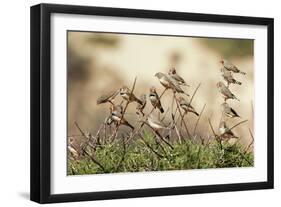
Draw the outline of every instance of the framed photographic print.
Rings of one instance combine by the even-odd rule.
[[[200,14],[160,11],[46,4],[31,6],[31,200],[42,203],[94,200],[231,191],[273,188],[273,19],[269,18]]]

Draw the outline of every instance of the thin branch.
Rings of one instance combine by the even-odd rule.
[[[156,130],[149,125],[148,123],[144,122],[143,123],[149,127],[151,130],[152,128],[152,130],[157,136],[158,137],[172,149],[174,149],[174,148],[166,139],[165,141],[165,137],[164,139],[161,134]]]
[[[100,167],[103,171],[104,172],[106,171],[103,165],[97,161],[94,157],[87,152],[84,147],[82,147],[82,151],[89,157],[90,157],[91,160]],[[78,128],[82,135],[86,137],[87,139],[87,136],[84,132],[79,126],[77,122],[75,122],[76,127]]]
[[[210,120],[209,118],[208,120],[209,124],[214,136],[216,137],[214,138],[218,137],[215,132]]]
[[[111,139],[112,139],[110,143],[111,143],[115,140],[117,133],[118,130],[120,126],[120,124],[118,124],[114,132],[110,138]],[[122,113],[121,116],[120,121],[121,119],[120,123],[122,121],[128,106],[130,102],[129,99],[126,103],[126,104]],[[131,97],[135,88],[137,77],[135,77],[131,91],[130,96]]]
[[[76,121],[74,122],[76,126],[82,135],[86,138],[87,138],[87,136],[84,132],[80,127]]]
[[[248,121],[249,120],[245,120],[243,121],[242,121],[234,125],[234,126],[227,130],[222,134],[219,136],[221,137],[225,134],[227,133],[239,125]]]
[[[149,144],[140,133],[139,135],[144,144],[154,153],[160,158],[164,158],[164,156],[160,154],[152,148]]]
[[[192,95],[192,96],[188,104],[190,107],[191,105],[191,104],[197,92],[201,85],[201,83],[199,83]],[[180,117],[182,118],[181,121],[181,125],[183,121],[184,123],[184,117],[187,116],[187,115],[189,111],[187,110],[184,115],[185,116]]]
[[[173,125],[175,129],[176,133],[178,137],[179,142],[181,145],[182,142],[180,134],[178,129],[176,125],[175,118],[176,117],[172,114]]]
[[[252,132],[249,127],[249,132],[251,136],[251,138],[252,138],[250,143],[246,148],[244,151],[247,152],[253,144],[254,142],[254,137]]]
[[[179,107],[180,107],[178,102],[176,98],[175,98],[175,94],[174,92],[174,97],[176,101],[176,104],[181,117],[183,121],[186,132],[190,140],[191,138],[191,136],[189,132],[185,122],[183,118],[184,118],[184,117]]]
[[[99,162],[91,155],[84,149],[82,149],[85,154],[96,164],[101,168],[103,172],[107,172],[106,171],[103,165]]]
[[[200,113],[195,125],[193,132],[193,136],[194,136],[197,128],[197,126],[202,115],[206,106],[206,103],[205,103]]]
[[[217,134],[216,134],[212,125],[210,119],[208,119],[209,124],[213,133],[216,140],[219,144],[221,151],[223,148],[222,142],[220,138]]]
[[[166,117],[167,114],[169,110],[169,108],[167,108],[165,112],[165,113],[160,121],[162,122]]]
[[[191,104],[193,99],[195,96],[195,95],[200,87],[201,85],[201,83],[199,83],[192,96],[189,102],[189,106]]]

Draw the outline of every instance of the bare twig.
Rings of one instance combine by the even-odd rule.
[[[176,125],[175,118],[176,117],[172,114],[173,125],[175,129],[176,133],[178,137],[179,142],[181,145],[182,142],[180,134],[178,129]]]
[[[195,96],[195,95],[200,87],[201,85],[201,83],[199,83],[192,96],[189,102],[189,106],[191,104],[193,99]]]
[[[90,157],[91,160],[100,167],[103,171],[103,172],[107,172],[106,171],[102,164],[99,162],[91,155],[86,151],[84,147],[82,147],[82,150],[84,153],[85,154],[89,157]],[[76,121],[75,124],[76,126],[84,137],[87,138],[87,135],[85,133],[80,127]]]
[[[87,136],[84,132],[80,127],[76,121],[74,122],[76,126],[82,135],[86,138],[87,138]]]
[[[253,144],[254,142],[254,137],[252,132],[249,127],[249,132],[251,136],[252,140],[251,138],[251,141],[244,151],[247,152]]]
[[[174,97],[176,101],[176,104],[181,117],[181,118],[183,121],[186,132],[190,140],[191,138],[191,136],[186,125],[185,120],[184,122],[184,117],[179,107],[180,107],[178,102],[176,98],[175,98],[175,94],[174,92]]]
[[[195,125],[193,132],[193,136],[194,136],[197,128],[197,126],[202,115],[206,106],[206,103],[205,103],[200,113]]]
[[[167,108],[165,112],[165,113],[160,121],[162,122],[166,117],[167,114],[169,110],[169,108]]]
[[[101,168],[103,172],[107,172],[106,171],[103,165],[99,162],[91,155],[84,149],[82,149],[85,154],[96,164]]]
[[[151,130],[152,128],[152,130],[157,136],[158,137],[172,149],[174,149],[174,147],[161,135],[158,131],[151,127],[148,123],[144,122],[143,123],[149,127]]]
[[[120,124],[119,124],[118,124],[114,132],[110,138],[111,142],[109,143],[112,143],[115,139],[117,135],[117,132],[120,126]],[[121,122],[122,121],[128,106],[130,102],[129,99],[126,103],[126,104],[123,111],[121,115],[120,122],[121,124]],[[135,88],[137,77],[135,77],[131,91],[130,95],[131,97]]]
[[[222,143],[220,137],[216,134],[212,125],[210,119],[208,119],[209,124],[213,133],[216,140],[219,144],[221,150],[223,148]]]
[[[230,131],[239,125],[248,121],[249,120],[245,120],[243,121],[242,121],[236,124],[227,130],[222,134],[220,134],[220,137],[222,137],[222,136]]]
[[[191,105],[192,102],[197,92],[201,85],[201,83],[199,83],[192,95],[192,96],[188,104]],[[183,121],[184,123],[184,117],[187,116],[187,115],[189,111],[187,110],[184,115],[185,116],[181,116],[182,120],[181,118],[181,125]],[[178,110],[180,110],[179,108]]]
[[[211,123],[210,119],[208,119],[208,121],[214,136],[217,137],[218,137],[214,130],[214,129]]]
[[[153,147],[149,145],[149,144],[140,133],[139,135],[144,144],[154,153],[160,158],[164,158],[164,156],[162,155],[152,148]]]

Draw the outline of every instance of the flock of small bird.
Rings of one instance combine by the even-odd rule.
[[[124,86],[119,89],[102,95],[97,99],[97,104],[110,103],[110,114],[106,122],[109,126],[113,123],[116,125],[124,125],[129,127],[134,131],[134,127],[125,119],[124,114],[124,108],[122,105],[123,101],[119,104],[115,104],[115,99],[118,95],[120,96],[129,103],[136,102],[137,104],[136,109],[136,113],[140,115],[145,116],[144,110],[147,104],[147,94],[142,94],[138,97],[126,86]],[[155,74],[162,86],[167,90],[169,89],[173,91],[173,93],[177,95],[176,100],[178,101],[180,108],[184,111],[185,115],[188,112],[194,113],[195,115],[200,116],[182,95],[189,96],[181,87],[190,87],[181,76],[177,73],[175,68],[171,68],[167,74],[159,72]],[[148,98],[153,108],[159,110],[160,114],[165,112],[161,102],[161,98],[158,94],[155,87],[151,86],[149,89]],[[154,118],[150,112],[147,118],[147,122],[153,129],[158,130],[156,129],[166,128],[165,124],[155,117]]]
[[[221,121],[219,125],[219,131],[221,138],[226,139],[234,138],[238,138],[229,128],[226,123],[226,117],[232,118],[239,117],[240,117],[236,111],[231,107],[228,105],[227,100],[231,99],[235,99],[239,101],[239,99],[231,92],[229,88],[230,84],[236,84],[241,85],[242,83],[234,79],[233,74],[236,73],[246,75],[246,73],[241,71],[234,65],[230,62],[226,60],[222,60],[219,62],[223,65],[222,66],[221,70],[223,79],[227,82],[227,86],[222,82],[221,81],[217,83],[217,86],[224,99],[224,103],[221,104],[222,110],[222,117]]]
[[[115,100],[117,96],[121,96],[128,104],[135,102],[136,104],[136,112],[137,114],[147,118],[147,122],[154,130],[162,129],[167,127],[160,119],[155,117],[150,113],[155,109],[162,113],[166,112],[161,103],[161,98],[158,94],[156,89],[153,85],[149,89],[148,98],[153,108],[151,112],[146,115],[145,116],[144,110],[147,105],[147,95],[144,93],[137,97],[126,85],[121,88],[102,95],[97,100],[97,104],[110,103],[110,113],[106,120],[106,124],[110,125],[114,123],[116,126],[123,125],[127,126],[134,130],[134,126],[128,122],[124,116],[124,112],[123,101],[117,105]],[[230,99],[240,100],[231,92],[229,87],[231,83],[241,85],[242,83],[233,78],[233,74],[238,74],[239,73],[244,75],[247,74],[241,71],[234,65],[230,62],[222,59],[220,62],[222,66],[221,71],[223,79],[227,82],[227,86],[221,81],[217,83],[218,89],[224,99],[224,103],[221,104],[223,114],[222,119],[219,125],[219,131],[222,139],[238,138],[228,127],[226,123],[226,117],[233,118],[240,117],[236,111],[226,102]],[[169,89],[173,91],[173,94],[181,109],[184,113],[183,116],[189,112],[190,112],[197,116],[200,116],[187,100],[184,96],[190,96],[183,89],[183,87],[189,87],[185,80],[178,74],[175,68],[171,68],[167,74],[159,72],[155,74],[162,86],[167,90]]]

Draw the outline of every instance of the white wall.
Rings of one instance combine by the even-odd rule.
[[[234,0],[230,2],[223,0],[219,0],[205,1],[201,0],[185,1],[176,0],[170,1],[160,1],[142,0],[138,1],[128,0],[119,1],[115,0],[99,1],[84,0],[76,1],[72,0],[66,1],[59,0],[39,1],[34,0],[28,1],[2,1],[1,4],[0,61],[0,123],[1,132],[0,137],[1,142],[0,149],[0,202],[1,206],[35,206],[36,204],[28,200],[29,194],[29,78],[29,7],[40,2],[77,4],[99,6],[122,7],[142,9],[170,10],[177,11],[226,14],[235,15],[254,16],[275,17],[275,46],[278,45],[279,49],[275,51],[275,106],[275,150],[275,190],[222,193],[198,195],[190,195],[167,197],[144,198],[107,201],[89,202],[65,204],[56,204],[53,206],[113,206],[139,206],[154,205],[169,206],[176,205],[217,206],[247,206],[256,204],[261,205],[280,202],[281,184],[280,176],[281,164],[280,160],[281,156],[279,148],[280,144],[280,109],[277,104],[281,104],[279,95],[281,87],[280,76],[281,60],[276,58],[281,56],[280,51],[281,21],[280,5],[278,5],[278,1],[271,1],[269,0],[261,2],[256,1]]]

